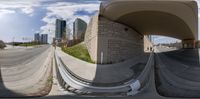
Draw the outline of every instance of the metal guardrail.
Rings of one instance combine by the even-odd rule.
[[[111,87],[99,87],[91,85],[88,83],[80,80],[73,76],[71,72],[67,70],[65,65],[61,60],[57,53],[55,52],[56,67],[57,77],[60,85],[65,89],[72,92],[77,93],[112,93],[127,93],[127,95],[133,95],[137,93],[142,89],[145,84],[145,81],[147,81],[149,77],[149,73],[151,72],[152,62],[153,57],[153,53],[151,53],[147,63],[144,69],[140,75],[139,75],[137,79],[133,79],[126,83],[122,85]]]

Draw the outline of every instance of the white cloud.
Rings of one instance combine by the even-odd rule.
[[[27,8],[23,8],[22,11],[26,14],[31,15],[29,16],[33,16],[33,12],[34,12],[33,8],[29,7]]]
[[[19,9],[24,13],[30,16],[32,16],[34,11],[34,7],[40,6],[41,0],[1,0],[0,3],[0,10],[7,10],[5,9],[13,10],[13,11],[17,9]]]
[[[83,11],[86,12],[90,14],[95,12],[95,11],[99,10],[99,4],[98,2],[94,3],[85,4],[68,2],[57,2],[57,3],[49,5],[46,9],[49,11],[47,12],[46,16],[41,20],[47,23],[46,25],[41,27],[41,32],[44,33],[49,33],[49,28],[50,30],[50,37],[54,37],[55,31],[55,21],[57,18],[61,18],[65,20],[67,20],[67,24],[69,25],[70,29],[72,29],[73,23],[76,18],[80,18],[87,22],[88,23],[90,19],[90,16],[86,14],[81,14],[83,15],[75,14],[79,11]]]
[[[15,13],[16,12],[12,10],[2,9],[1,11],[0,9],[0,13],[9,13],[7,14],[11,13]]]
[[[175,38],[164,36],[159,36],[155,35],[151,37],[153,38],[152,39],[154,44],[165,43],[171,43],[180,42],[181,40]]]
[[[78,11],[82,11],[83,10],[89,12],[87,13],[91,13],[99,9],[99,4],[81,4],[73,3],[63,2],[59,2],[59,3],[51,5],[48,8],[47,6],[47,10],[50,12],[47,13],[47,17],[57,16],[58,17],[65,19],[65,20],[68,19],[72,20],[78,17],[82,17],[82,15],[76,15],[74,14]],[[85,16],[84,17],[85,19]]]
[[[99,2],[91,2],[85,3],[86,2],[84,1],[80,1],[84,3],[76,3],[76,0],[75,0],[72,2],[56,2],[55,4],[55,0],[0,0],[0,17],[6,14],[8,14],[15,13],[16,9],[18,12],[19,10],[23,13],[28,15],[29,16],[33,16],[34,14],[35,7],[39,7],[43,8],[47,10],[46,16],[42,19],[46,24],[46,25],[41,27],[40,30],[41,33],[46,33],[50,34],[49,37],[54,37],[55,26],[55,22],[56,18],[62,18],[65,20],[69,20],[68,23],[72,29],[72,24],[75,19],[79,17],[87,22],[89,22],[90,17],[87,15],[80,15],[74,14],[78,11],[85,11],[88,13],[92,13],[97,10],[99,9]],[[48,3],[43,3],[43,1],[48,1]],[[54,3],[49,3],[52,1],[54,2]]]
[[[55,17],[53,18],[49,18],[45,17],[41,20],[43,21],[47,23],[47,24],[41,27],[40,29],[42,34],[44,34],[48,33],[50,35],[48,36],[52,38],[53,36],[54,38],[55,24],[56,18]]]
[[[12,10],[10,10],[4,9],[0,9],[0,17],[1,17],[6,14],[12,14],[16,12]]]

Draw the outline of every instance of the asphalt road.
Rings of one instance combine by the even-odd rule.
[[[192,98],[196,97],[196,98],[200,97],[200,72],[199,53],[199,49],[188,49],[172,50],[166,51],[166,48],[163,52],[162,48],[157,48],[158,53],[155,55],[156,61],[156,86],[157,90],[161,95],[169,97],[185,97]]]
[[[44,47],[32,48],[24,48],[26,47],[22,48],[16,49],[0,50],[0,66],[17,66],[19,64],[26,63],[24,62],[29,62],[42,53],[50,47],[48,46],[42,46]]]
[[[4,50],[0,50],[0,97],[13,97],[26,95],[24,96],[31,96],[39,91],[41,91],[42,88],[45,87],[44,83],[38,83],[43,80],[40,78],[45,79],[47,78],[43,78],[46,71],[47,66],[44,66],[45,63],[49,56],[51,51],[52,51],[50,46],[48,45],[46,45],[44,46],[32,48],[17,48]],[[45,74],[49,74],[48,72]],[[47,62],[50,63],[52,62]]]

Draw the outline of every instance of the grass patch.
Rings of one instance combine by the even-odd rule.
[[[51,75],[49,78],[48,76],[47,83],[49,85],[51,85],[53,82],[53,77]]]
[[[20,44],[17,46],[35,46],[37,44]]]
[[[81,43],[74,46],[70,47],[62,47],[62,51],[64,51],[66,53],[79,59],[90,63],[94,63],[94,61],[92,61],[92,60],[86,47],[85,47],[84,43]]]
[[[32,43],[22,43],[24,44],[19,44],[15,46],[26,46],[24,47],[28,46],[26,47],[31,46],[35,46],[40,45],[42,44]]]
[[[42,45],[44,44],[37,42],[33,41],[31,42],[27,42],[21,43],[23,42],[15,43],[14,42],[14,46],[26,46],[24,47],[29,46],[33,46]]]

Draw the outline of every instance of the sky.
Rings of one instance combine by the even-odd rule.
[[[34,35],[35,33],[48,34],[49,36],[49,42],[51,42],[55,32],[55,21],[57,18],[67,20],[67,24],[71,30],[73,25],[73,21],[77,18],[80,18],[84,20],[88,23],[92,15],[93,15],[99,10],[100,2],[101,1],[95,0],[0,0],[0,40],[2,40],[6,42],[17,41],[24,41],[22,42],[30,41],[34,39]],[[171,38],[160,36],[154,36],[153,39],[155,42],[160,43],[176,42],[177,40],[173,38]],[[200,0],[197,0],[197,1],[200,6]],[[199,13],[199,17],[200,19],[200,15]],[[199,37],[200,39],[200,34]],[[22,39],[25,38],[27,39]]]
[[[73,22],[76,18],[80,18],[82,19],[88,23],[90,19],[90,17],[96,13],[99,9],[100,2],[96,0],[0,0],[0,40],[2,40],[6,42],[17,41],[21,41],[25,42],[30,41],[34,39],[34,35],[35,33],[48,34],[49,36],[49,41],[50,43],[55,34],[55,21],[57,18],[67,20],[67,23],[72,30]]]

